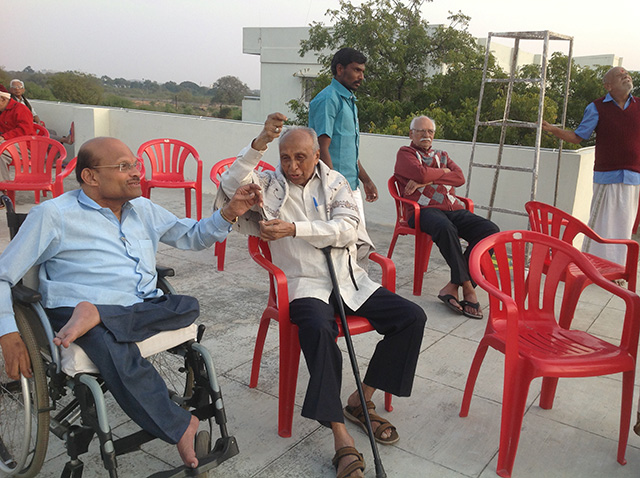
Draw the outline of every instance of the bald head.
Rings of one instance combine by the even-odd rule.
[[[82,176],[82,170],[100,165],[111,156],[129,153],[133,158],[133,154],[127,146],[121,141],[115,138],[109,137],[98,137],[85,142],[78,151],[76,170],[76,178],[80,184],[84,183]]]
[[[618,96],[623,97],[628,96],[633,88],[632,80],[628,72],[622,67],[613,67],[603,76],[603,82],[606,90],[613,96]]]
[[[280,162],[281,169],[285,177],[294,184],[303,186],[311,179],[320,158],[319,146],[317,136],[314,130],[306,127],[293,127],[285,130],[281,135],[279,144]]]

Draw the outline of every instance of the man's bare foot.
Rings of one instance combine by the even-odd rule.
[[[198,430],[199,420],[194,416],[192,416],[189,425],[180,440],[177,444],[177,448],[181,458],[186,466],[192,468],[196,468],[198,465],[198,460],[195,453],[194,444],[195,436]]]
[[[53,340],[54,344],[58,346],[63,345],[66,349],[74,341],[86,333],[101,322],[99,312],[95,305],[85,301],[83,301],[76,306],[72,315],[68,322],[61,329],[56,335]]]
[[[460,302],[464,307],[464,311],[463,312],[465,316],[476,319],[482,319],[483,317],[482,313],[476,293],[471,281],[467,281],[462,284],[462,291],[464,300]]]

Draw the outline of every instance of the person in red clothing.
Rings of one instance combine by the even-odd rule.
[[[418,116],[411,121],[409,137],[411,141],[410,146],[402,146],[398,152],[394,172],[397,179],[403,196],[420,204],[420,229],[430,235],[445,259],[451,270],[451,279],[439,292],[438,297],[451,309],[470,318],[482,319],[482,313],[468,269],[468,257],[473,247],[482,239],[500,230],[496,224],[465,209],[463,203],[455,197],[455,188],[464,184],[464,176],[459,166],[453,162],[446,152],[432,148],[436,126],[433,120],[425,116]],[[463,253],[459,238],[465,239],[469,245]],[[415,225],[413,216],[409,221],[410,225]],[[459,291],[462,287],[462,300],[459,300]]]
[[[3,85],[0,85],[0,143],[19,136],[32,135],[36,135],[33,121],[33,117],[29,109],[24,105],[17,102],[11,98],[11,95]],[[10,179],[7,165],[11,162],[11,158],[8,154],[4,153],[0,156],[0,180],[6,181]]]

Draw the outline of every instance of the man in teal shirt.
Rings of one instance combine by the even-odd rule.
[[[311,101],[309,112],[309,126],[317,132],[320,149],[320,159],[330,167],[340,172],[348,180],[361,212],[361,217],[364,221],[364,212],[359,185],[361,181],[364,188],[365,197],[368,202],[376,201],[378,197],[377,188],[362,166],[358,158],[359,148],[359,127],[355,92],[364,79],[366,56],[353,48],[342,48],[333,56],[331,68],[334,77],[331,83]]]

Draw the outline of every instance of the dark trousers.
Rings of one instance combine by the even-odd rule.
[[[363,382],[370,386],[398,396],[410,396],[426,320],[426,316],[421,307],[381,287],[355,312],[345,306],[346,315],[357,315],[367,318],[376,331],[385,336],[377,345]],[[328,427],[330,422],[344,422],[340,396],[342,380],[342,354],[336,342],[338,331],[335,315],[338,311],[333,296],[329,305],[316,298],[296,299],[290,303],[290,315],[292,322],[298,326],[300,343],[310,375],[301,416],[317,420]]]
[[[451,282],[460,286],[463,282],[471,280],[468,267],[468,261],[471,250],[481,240],[499,231],[498,225],[465,209],[452,211],[447,211],[434,208],[420,208],[420,229],[431,236],[450,268],[451,274]],[[469,244],[463,253],[459,238],[463,238]],[[409,221],[409,225],[413,227],[415,223],[413,216]]]
[[[96,305],[102,322],[75,341],[95,364],[113,396],[124,412],[142,428],[153,435],[173,444],[177,443],[189,425],[191,414],[170,400],[168,390],[162,378],[150,363],[140,355],[140,351],[135,343],[164,330],[175,330],[190,325],[199,316],[199,304],[194,297],[175,295],[166,295],[129,306]],[[58,331],[67,323],[73,312],[72,306],[47,310],[53,328]]]

